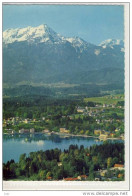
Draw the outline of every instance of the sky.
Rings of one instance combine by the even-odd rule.
[[[21,28],[25,27],[30,26],[36,27],[42,24],[46,24],[50,27],[56,32],[66,37],[72,37],[77,36],[89,42],[97,45],[103,41],[109,39],[124,39],[124,7],[121,5],[34,5],[24,5],[3,5],[3,31],[9,28]]]

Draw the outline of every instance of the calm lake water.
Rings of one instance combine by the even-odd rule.
[[[63,151],[64,149],[68,149],[71,144],[75,145],[77,144],[78,146],[82,145],[85,147],[89,147],[95,144],[98,145],[103,143],[104,142],[94,138],[74,137],[76,136],[70,137],[64,138],[64,137],[56,135],[52,135],[38,134],[23,134],[19,135],[4,135],[3,138],[3,161],[4,163],[14,158],[15,162],[18,162],[20,154],[26,153],[27,155],[31,152],[33,152],[41,150],[45,151],[45,150],[57,148],[62,150]],[[120,140],[117,141],[110,141],[112,142],[124,142]]]

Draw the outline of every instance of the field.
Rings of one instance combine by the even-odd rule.
[[[117,104],[118,101],[124,101],[124,95],[122,94],[119,94],[115,95],[111,95],[100,97],[96,97],[84,98],[84,101],[87,102],[94,102],[104,104]]]

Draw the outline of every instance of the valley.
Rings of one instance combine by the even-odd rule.
[[[3,153],[3,176],[4,180],[10,180],[55,181],[124,181],[125,172],[124,149],[125,132],[124,121],[125,98],[124,93],[124,41],[117,39],[108,39],[96,45],[86,41],[79,37],[64,37],[45,24],[35,27],[28,26],[24,28],[8,29],[3,32],[3,132],[3,144],[4,148]]]

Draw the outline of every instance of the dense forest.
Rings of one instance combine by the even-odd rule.
[[[84,175],[88,177],[84,180],[94,180],[98,175],[98,171],[102,169],[107,169],[106,177],[106,181],[108,177],[113,176],[113,170],[109,170],[116,164],[124,164],[124,143],[115,143],[105,142],[100,146],[94,145],[89,148],[85,148],[81,145],[80,148],[76,145],[71,145],[68,150],[61,151],[60,149],[56,149],[48,150],[44,151],[32,152],[27,156],[26,154],[22,154],[19,159],[19,162],[17,163],[13,160],[8,161],[8,162],[3,164],[3,174],[4,180],[16,179],[21,180],[19,179],[28,180],[62,180],[63,178],[72,177],[76,178],[77,176]],[[120,171],[116,168],[114,175],[119,177],[116,180],[124,180],[124,171]],[[112,180],[116,179],[114,178]]]
[[[62,107],[63,105],[63,111],[64,109],[67,114],[71,114],[72,111],[71,107],[75,106],[75,104],[79,103],[79,101],[70,99],[57,99],[49,97],[43,96],[23,96],[19,97],[12,97],[3,99],[3,117],[6,118],[17,116],[27,118],[39,118],[44,115],[42,114],[49,111],[49,113],[52,113],[52,109],[57,110],[57,107]]]

